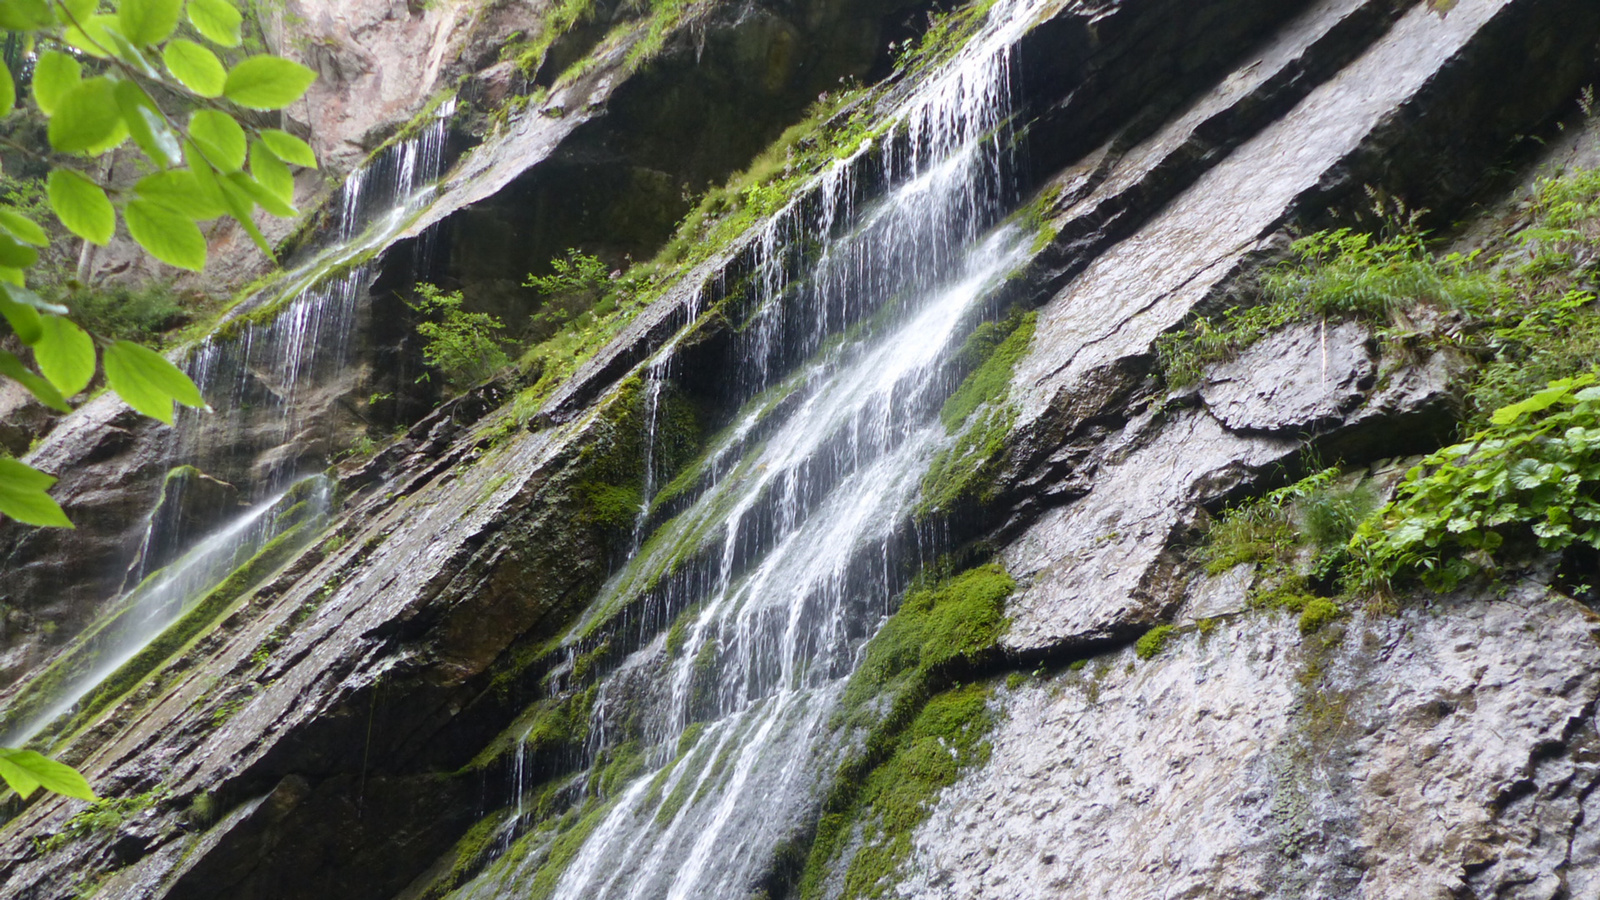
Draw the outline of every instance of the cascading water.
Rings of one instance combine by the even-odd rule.
[[[312,475],[223,524],[177,560],[147,578],[117,600],[102,621],[38,677],[45,691],[24,691],[0,718],[0,744],[15,746],[26,742],[75,708],[87,695],[135,656],[232,573],[250,561],[265,545],[295,530],[316,530],[327,520],[335,486],[325,476]]]
[[[204,458],[216,444],[246,443],[244,455],[260,460],[266,471],[251,473],[251,481],[268,490],[279,489],[298,463],[296,449],[309,441],[299,436],[304,395],[344,377],[354,378],[349,361],[366,291],[377,272],[373,264],[350,260],[388,242],[431,196],[433,184],[442,173],[449,118],[455,109],[453,101],[440,105],[430,123],[414,137],[392,145],[347,179],[333,205],[338,210],[337,243],[291,273],[277,296],[291,298],[267,321],[251,322],[225,336],[207,338],[192,355],[187,370],[218,413],[181,412],[175,456]]]
[[[688,507],[647,538],[573,631],[573,648],[599,634],[635,635],[645,643],[598,683],[587,730],[588,783],[579,792],[595,797],[573,829],[556,839],[541,826],[455,895],[465,898],[540,897],[635,899],[745,896],[814,799],[820,778],[838,761],[829,721],[862,647],[926,553],[908,524],[931,459],[950,442],[937,413],[953,389],[951,353],[985,311],[984,301],[1024,259],[1027,240],[1014,228],[995,228],[1010,204],[1012,46],[1045,2],[1001,0],[969,45],[887,114],[892,126],[876,145],[822,174],[809,196],[777,214],[756,238],[756,314],[739,333],[738,395],[777,391],[784,401],[754,403],[703,463],[704,490]],[[519,752],[514,762],[517,800],[506,838],[523,828],[524,792],[542,780]],[[646,370],[647,423],[652,421],[670,346]],[[886,194],[857,212],[856,181],[872,165]],[[555,844],[582,841],[562,870]],[[646,624],[674,619],[670,633],[652,638]]]
[[[445,103],[415,137],[394,144],[347,180],[336,201],[339,241],[289,273],[275,296],[264,301],[277,307],[275,314],[221,329],[194,349],[184,366],[215,411],[182,410],[167,440],[166,457],[174,473],[191,466],[226,472],[256,502],[245,512],[196,532],[181,514],[192,478],[169,478],[126,578],[127,589],[110,601],[98,622],[71,644],[49,667],[15,691],[0,718],[0,744],[17,745],[64,721],[97,686],[131,660],[228,577],[292,531],[304,539],[327,521],[334,487],[324,475],[305,475],[306,468],[320,468],[330,439],[321,422],[305,420],[306,399],[314,393],[343,394],[353,389],[359,376],[351,364],[367,290],[377,271],[370,263],[353,262],[392,240],[429,198],[442,169],[452,103]]]

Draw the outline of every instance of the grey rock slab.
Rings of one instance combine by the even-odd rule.
[[[1319,45],[1355,22],[1387,7],[1381,0],[1320,0],[1275,30],[1268,43],[1258,49],[1251,61],[1239,67],[1167,122],[1153,135],[1120,154],[1115,149],[1121,138],[1116,138],[1086,161],[1089,172],[1082,181],[1062,183],[1064,198],[1087,194],[1071,204],[1064,214],[1069,218],[1093,217],[1103,219],[1113,214],[1116,197],[1150,190],[1155,174],[1199,160],[1203,170],[1204,158],[1248,134],[1248,123],[1259,110],[1273,106],[1283,92],[1295,89],[1294,83],[1310,81],[1307,70],[1318,67]]]
[[[1166,425],[1149,445],[1131,452],[1120,461],[1099,469],[1090,494],[1069,506],[1049,511],[1002,553],[1005,566],[1028,586],[1007,603],[1011,624],[1002,645],[1016,652],[1041,650],[1059,644],[1103,640],[1144,624],[1154,624],[1182,594],[1171,578],[1176,561],[1169,552],[1176,533],[1192,522],[1198,501],[1233,486],[1243,476],[1294,453],[1299,444],[1291,439],[1231,434],[1204,411],[1184,411]]]
[[[1462,5],[1443,18],[1418,4],[1357,60],[1311,92],[1300,104],[1229,154],[1138,232],[1103,254],[1040,311],[1033,351],[1019,365],[1013,383],[1022,427],[1045,416],[1052,408],[1084,409],[1080,416],[1099,413],[1081,392],[1094,381],[1094,373],[1128,357],[1148,355],[1155,338],[1176,325],[1223,283],[1304,198],[1318,191],[1398,109],[1418,94],[1446,62],[1462,51],[1512,0],[1482,0]]]
[[[1210,411],[1228,428],[1236,431],[1273,433],[1302,432],[1337,419],[1360,403],[1374,376],[1375,366],[1368,327],[1354,321],[1333,324],[1310,322],[1285,328],[1246,350],[1238,358],[1211,368],[1199,392]]]
[[[1091,662],[1088,667],[1005,693],[988,763],[945,792],[920,830],[899,896],[920,898],[1199,898],[1553,896],[1552,886],[1596,884],[1596,860],[1583,816],[1595,783],[1593,709],[1600,692],[1600,651],[1591,617],[1565,598],[1547,598],[1539,585],[1526,585],[1510,599],[1456,597],[1394,617],[1356,617],[1327,650],[1302,640],[1292,616],[1261,612],[1207,634],[1186,629],[1155,660],[1138,663],[1127,649]],[[1305,674],[1314,663],[1326,673],[1320,680]]]

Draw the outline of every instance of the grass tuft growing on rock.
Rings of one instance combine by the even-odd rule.
[[[1168,386],[1179,387],[1200,381],[1209,366],[1235,358],[1258,341],[1290,324],[1319,318],[1340,320],[1353,318],[1388,324],[1418,304],[1446,310],[1466,310],[1488,304],[1502,289],[1496,278],[1477,267],[1478,256],[1454,254],[1438,257],[1430,253],[1422,235],[1409,229],[1385,240],[1345,228],[1309,235],[1293,242],[1291,260],[1263,271],[1260,281],[1260,303],[1231,308],[1216,316],[1196,319],[1183,329],[1161,337],[1156,344],[1159,367]]]

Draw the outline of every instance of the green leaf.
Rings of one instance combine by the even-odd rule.
[[[141,197],[197,221],[213,219],[229,212],[224,204],[203,189],[196,175],[191,171],[176,170],[147,176],[135,185],[135,192]]]
[[[197,388],[187,375],[155,351],[125,340],[119,340],[104,351],[103,361],[108,383],[129,405],[140,412],[169,424],[173,421],[173,400],[194,408],[204,408],[205,404]]]
[[[96,77],[84,81],[67,92],[59,101],[49,123],[48,135],[51,146],[59,152],[79,152],[86,151],[112,138],[121,120],[113,83],[106,77]]]
[[[108,58],[115,43],[112,35],[119,30],[118,16],[108,14],[101,14],[77,19],[82,27],[72,26],[67,27],[64,33],[64,40],[71,46],[89,55],[99,58]]]
[[[53,169],[47,180],[47,196],[54,211],[62,224],[74,233],[95,244],[105,246],[115,231],[115,211],[103,189],[79,173],[64,169]]]
[[[139,199],[131,202],[124,209],[124,218],[131,236],[157,259],[177,267],[202,272],[206,262],[207,246],[205,238],[191,218],[150,200]]]
[[[0,4],[0,29],[21,32],[47,28],[56,24],[49,3],[44,0],[3,0]]]
[[[0,266],[24,269],[33,265],[38,260],[38,251],[32,247],[26,245],[19,241],[8,233],[0,230]]]
[[[63,18],[63,22],[70,22],[74,21],[81,22],[85,20],[95,13],[101,0],[60,0],[60,5],[66,8],[67,16]]]
[[[145,50],[115,30],[108,29],[107,33],[115,56],[126,64],[138,74],[152,80],[160,80],[162,76],[159,70],[153,66]]]
[[[0,65],[0,116],[8,115],[16,105],[17,98],[15,84],[8,67]]]
[[[187,10],[190,21],[201,34],[213,42],[226,47],[234,47],[240,45],[242,16],[229,0],[189,0]]]
[[[182,9],[182,0],[122,0],[118,14],[121,34],[135,44],[152,45],[159,44],[171,35],[177,26]]]
[[[247,139],[242,127],[229,115],[213,110],[201,110],[191,117],[189,129],[190,135],[205,153],[207,159],[220,171],[231,172],[241,170],[245,162],[247,150]]]
[[[0,316],[4,317],[14,332],[24,344],[31,345],[37,342],[43,333],[42,319],[38,310],[28,305],[16,302],[4,293],[0,293]]]
[[[225,175],[225,180],[241,189],[249,198],[271,214],[280,217],[289,217],[297,215],[297,210],[291,205],[285,202],[276,194],[265,187],[257,181],[241,172]]]
[[[47,51],[40,55],[34,70],[32,89],[35,101],[39,107],[47,116],[53,115],[61,99],[82,81],[82,68],[80,63],[70,55],[57,51]]]
[[[66,315],[69,311],[67,307],[47,301],[32,291],[27,289],[20,283],[8,284],[0,287],[0,294],[10,301],[30,307],[40,312],[58,315]],[[19,271],[12,268],[13,272]]]
[[[1491,422],[1496,425],[1506,425],[1514,423],[1524,414],[1543,411],[1572,396],[1572,379],[1565,379],[1554,382],[1547,388],[1520,402],[1496,410],[1491,417]]]
[[[17,381],[42,403],[60,412],[70,412],[71,408],[55,387],[47,380],[30,370],[14,354],[0,350],[0,373]]]
[[[26,770],[11,764],[5,760],[0,760],[0,777],[8,787],[24,800],[33,794],[39,787],[39,782],[30,775]]]
[[[265,129],[260,134],[260,138],[278,159],[287,163],[313,169],[318,167],[314,152],[308,144],[288,132],[276,129]]]
[[[244,107],[261,110],[276,110],[290,105],[301,97],[317,77],[314,71],[293,61],[270,55],[259,55],[244,59],[228,73],[224,93],[227,98]]]
[[[226,68],[214,53],[200,44],[184,39],[176,39],[167,43],[163,50],[163,58],[171,74],[192,91],[203,97],[212,98],[221,97],[227,74]]]
[[[116,148],[125,142],[130,134],[125,122],[120,117],[120,108],[117,121],[111,134],[101,141],[88,148],[85,152],[90,156],[98,156]]]
[[[294,177],[286,164],[282,161],[267,147],[263,141],[258,140],[252,143],[250,154],[251,173],[258,183],[292,209],[295,187]]]
[[[86,779],[76,769],[32,751],[0,748],[0,772],[19,794],[25,798],[34,788],[30,786],[26,792],[17,788],[14,780],[21,774],[23,782],[69,797],[91,801],[97,798]]]
[[[30,218],[11,208],[0,206],[0,225],[21,241],[39,247],[47,246],[49,242],[48,236],[40,226]]]
[[[31,347],[39,370],[66,398],[75,395],[87,387],[95,371],[95,350],[93,341],[83,329],[68,319],[58,316],[43,316],[43,337]]]
[[[116,95],[125,124],[139,147],[158,167],[167,168],[178,165],[182,160],[181,149],[177,138],[153,103],[138,85],[130,81],[121,81],[116,86]]]
[[[218,180],[215,168],[207,161],[203,152],[192,140],[183,140],[183,154],[191,173],[202,191],[217,205],[227,208],[227,200]]]

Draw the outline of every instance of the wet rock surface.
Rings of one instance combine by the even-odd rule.
[[[1597,873],[1584,816],[1598,778],[1593,710],[1600,691],[1595,621],[1584,609],[1536,584],[1523,584],[1505,598],[1459,594],[1398,616],[1356,616],[1333,637],[1303,639],[1290,616],[1250,610],[1241,591],[1206,631],[1190,624],[1154,660],[1138,661],[1130,650],[1091,659],[1085,668],[1048,675],[1003,696],[990,762],[949,791],[917,836],[911,876],[899,888],[902,896],[934,898],[1100,896],[1360,897],[1555,896],[1593,884]]]
[[[1208,410],[1230,432],[1307,433],[1339,419],[1363,399],[1364,390],[1372,385],[1376,368],[1367,327],[1357,321],[1333,324],[1316,323],[1293,326],[1270,336],[1231,361],[1218,365],[1208,373],[1199,394]]]

